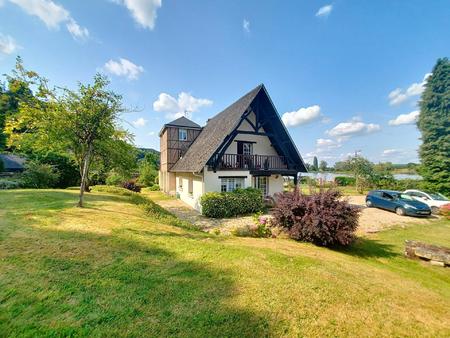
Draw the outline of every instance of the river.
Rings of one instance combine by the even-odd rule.
[[[325,181],[334,181],[335,177],[339,176],[343,176],[350,177],[353,175],[337,173],[329,172],[322,172],[314,173],[310,172],[312,173],[301,173],[301,176],[306,176],[311,177],[317,179],[321,179]],[[422,178],[420,175],[410,174],[393,174],[394,178],[398,180],[408,179],[419,180]]]

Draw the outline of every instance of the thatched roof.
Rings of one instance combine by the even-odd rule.
[[[186,152],[183,157],[178,160],[170,171],[179,172],[200,172],[215,153],[220,148],[231,133],[236,129],[240,122],[242,116],[250,107],[254,101],[258,101],[258,105],[264,104],[267,117],[267,124],[263,124],[264,130],[277,134],[276,139],[271,139],[272,143],[279,143],[280,145],[277,150],[283,150],[283,154],[291,159],[296,165],[299,171],[306,171],[303,161],[300,156],[272,103],[265,89],[263,83],[249,92],[218,114],[209,120],[193,143]]]

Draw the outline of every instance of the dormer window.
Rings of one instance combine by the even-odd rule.
[[[178,131],[179,137],[179,141],[187,141],[187,130],[185,129],[179,129],[179,133]]]

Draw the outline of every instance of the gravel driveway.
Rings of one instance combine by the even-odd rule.
[[[348,199],[351,204],[359,206],[362,208],[358,231],[360,233],[368,233],[375,232],[398,225],[402,225],[426,223],[438,218],[436,216],[432,216],[424,218],[420,217],[400,216],[393,212],[388,211],[376,208],[367,208],[365,205],[365,196],[347,196]]]

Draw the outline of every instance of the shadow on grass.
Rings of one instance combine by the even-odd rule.
[[[5,210],[23,209],[32,207],[37,209],[54,210],[69,208],[76,206],[78,199],[78,194],[74,192],[59,190],[48,190],[31,189],[27,190],[14,190],[0,191],[0,203]],[[85,193],[85,200],[87,208],[90,202],[104,202],[108,201],[119,202],[124,202],[128,200],[128,197],[124,196],[99,194],[93,193]]]
[[[383,243],[377,240],[359,237],[354,241],[354,243],[347,247],[340,247],[334,248],[334,250],[342,253],[357,257],[364,258],[390,258],[394,257],[399,256],[399,253],[394,251],[394,246],[389,244]]]
[[[236,305],[235,297],[238,291],[234,283],[234,272],[202,262],[201,255],[189,255],[190,259],[184,259],[180,251],[171,249],[180,246],[194,254],[199,243],[193,240],[208,236],[195,233],[179,234],[166,234],[160,230],[156,232],[127,228],[125,232],[115,232],[110,235],[64,230],[53,230],[47,227],[36,227],[33,220],[19,214],[7,226],[22,234],[21,236],[8,235],[0,240],[0,250],[9,253],[2,258],[1,265],[3,273],[0,283],[0,331],[7,336],[225,336],[270,336],[269,324],[265,316]],[[73,195],[62,192],[52,192],[53,198],[73,199]],[[167,241],[155,243],[150,236],[167,237]],[[27,204],[30,209],[34,202],[29,199]]]

